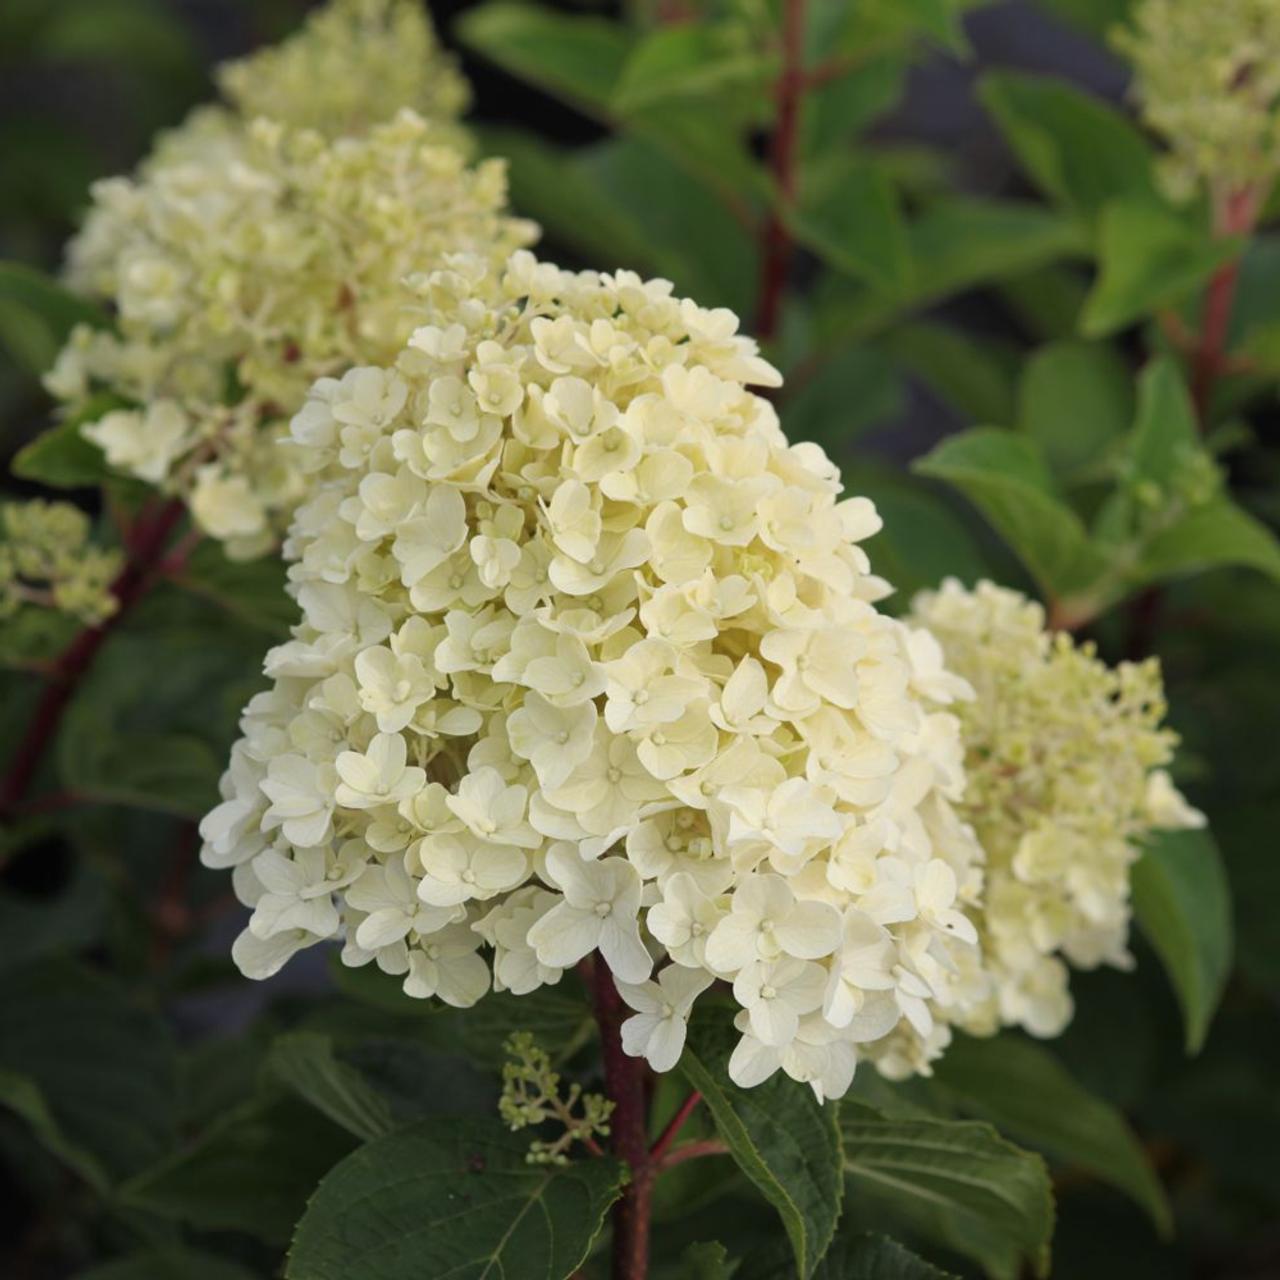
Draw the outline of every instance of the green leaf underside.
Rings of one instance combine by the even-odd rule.
[[[812,1092],[780,1073],[753,1089],[739,1089],[728,1080],[727,1063],[736,1036],[727,1018],[705,1018],[693,1025],[680,1069],[703,1095],[734,1161],[780,1214],[792,1247],[797,1273],[804,1280],[810,1277],[833,1237],[844,1194],[840,1175],[840,1140],[834,1105],[820,1106]]]
[[[1048,1049],[1020,1037],[1005,1035],[992,1039],[957,1037],[935,1068],[934,1082],[944,1097],[965,1112],[995,1125],[1001,1133],[1041,1150],[1070,1166],[1079,1167],[1131,1196],[1163,1234],[1172,1229],[1171,1213],[1163,1189],[1140,1143],[1120,1112],[1085,1089],[1063,1068]]]
[[[570,1275],[583,1261],[623,1183],[623,1167],[611,1158],[583,1159],[561,1167],[528,1164],[528,1135],[510,1133],[495,1119],[433,1119],[372,1142],[346,1158],[324,1178],[297,1227],[285,1272],[289,1280],[558,1280]]]
[[[1059,596],[1084,588],[1108,568],[1107,556],[1091,544],[1080,518],[1054,493],[1045,461],[1034,442],[1025,436],[996,428],[977,428],[949,437],[914,466],[922,474],[949,482],[966,495],[980,510],[1022,560],[1047,594]]]
[[[894,1221],[980,1262],[998,1280],[1015,1280],[1025,1263],[1041,1276],[1047,1275],[1054,1214],[1050,1180],[1042,1159],[1005,1141],[986,1123],[885,1118],[870,1108],[846,1099],[840,1106],[846,1172],[850,1196],[871,1197],[883,1208],[891,1230]]]
[[[1132,877],[1134,912],[1142,930],[1159,955],[1182,1006],[1188,1051],[1197,1053],[1202,1046],[1231,967],[1233,944],[1229,887],[1215,841],[1206,830],[1160,832],[1148,840],[1144,854],[1134,868]]]

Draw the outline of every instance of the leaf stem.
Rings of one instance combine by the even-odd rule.
[[[107,638],[153,583],[170,538],[186,511],[182,502],[175,498],[159,505],[155,501],[142,511],[130,530],[126,544],[127,562],[110,587],[117,608],[103,622],[83,629],[54,662],[48,674],[46,686],[12,756],[0,787],[0,815],[8,815],[22,802],[60,726],[64,712]]]
[[[803,63],[805,0],[784,0],[782,20],[783,64],[776,88],[777,117],[770,148],[770,164],[777,190],[775,203],[763,228],[761,273],[755,329],[757,338],[767,342],[775,337],[779,326],[793,244],[786,223],[786,214],[794,199],[796,182],[795,163],[802,100],[808,83]]]
[[[683,1102],[671,1120],[650,1149],[649,1158],[654,1161],[658,1161],[668,1149],[691,1114],[701,1100],[702,1094],[695,1089]]]

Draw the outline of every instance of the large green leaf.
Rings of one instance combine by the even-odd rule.
[[[1217,568],[1236,566],[1256,569],[1280,582],[1280,543],[1269,528],[1224,495],[1193,507],[1177,521],[1145,542],[1135,573],[1139,581],[1152,582]]]
[[[630,38],[622,26],[596,17],[565,14],[527,4],[498,1],[467,10],[454,26],[462,41],[506,70],[593,114],[606,114],[630,49]]]
[[[242,1231],[279,1244],[287,1240],[311,1193],[328,1170],[351,1150],[354,1139],[303,1102],[288,1096],[263,1095],[225,1113],[186,1147],[156,1164],[120,1188],[123,1204],[204,1230]]]
[[[1019,1036],[1005,1035],[993,1039],[956,1038],[935,1068],[934,1083],[944,1099],[966,1112],[991,1123],[1004,1134],[1097,1177],[1126,1193],[1147,1212],[1159,1231],[1167,1234],[1173,1224],[1167,1200],[1144,1149],[1120,1112],[1081,1086],[1047,1049]]]
[[[911,284],[912,262],[904,216],[894,186],[881,168],[863,161],[852,160],[822,173],[820,179],[807,185],[799,208],[787,217],[794,235],[830,264],[891,293],[905,292]]]
[[[362,1140],[377,1138],[391,1131],[394,1126],[391,1104],[365,1078],[358,1069],[341,1060],[335,1055],[333,1041],[328,1037],[314,1032],[294,1032],[278,1038],[271,1047],[268,1064],[283,1085],[292,1089],[337,1124]]]
[[[1108,345],[1074,340],[1051,343],[1041,348],[1026,362],[1018,389],[1018,423],[1041,447],[1053,473],[1067,482],[1082,478],[1097,479],[1099,468],[1129,428],[1133,418],[1134,394],[1129,370],[1118,353]]]
[[[860,1230],[853,1226],[843,1225],[813,1275],[813,1280],[955,1280],[950,1275],[935,1267],[897,1242],[885,1236]],[[735,1273],[735,1280],[791,1280],[794,1274],[790,1258],[776,1247],[749,1254],[742,1271]]]
[[[5,1101],[17,1107],[58,1154],[83,1153],[101,1172],[101,1182],[123,1178],[158,1157],[175,1138],[177,1090],[176,1057],[167,1027],[155,1014],[139,1006],[122,988],[68,961],[54,960],[7,971],[0,985],[0,1071],[6,1076]],[[71,1161],[87,1177],[89,1160]]]
[[[562,1167],[529,1164],[527,1135],[508,1133],[498,1120],[435,1118],[367,1144],[341,1162],[321,1183],[297,1227],[285,1272],[289,1280],[423,1280],[427,1277],[473,1280],[497,1276],[508,1280],[564,1280],[583,1262],[623,1181],[623,1166],[609,1157],[579,1160]]]
[[[1107,202],[1120,197],[1155,197],[1151,148],[1128,120],[1108,104],[1056,78],[1001,71],[983,76],[978,93],[1033,180],[1048,197],[1067,206],[1092,225]]]
[[[1081,332],[1088,338],[1108,335],[1185,298],[1219,267],[1239,254],[1242,246],[1238,240],[1212,239],[1179,214],[1152,202],[1131,199],[1112,202],[1101,213],[1099,251],[1099,275],[1087,299],[1081,315]]]
[[[779,1073],[756,1088],[740,1089],[730,1082],[726,1065],[737,1038],[727,1018],[703,1017],[691,1027],[688,1045],[681,1060],[681,1070],[704,1097],[733,1160],[780,1214],[791,1245],[797,1274],[804,1280],[810,1278],[833,1236],[841,1208],[840,1141],[834,1106],[820,1106],[810,1089]]]
[[[996,1280],[1015,1280],[1026,1264],[1039,1276],[1047,1275],[1054,1214],[1050,1182],[1043,1160],[1008,1143],[987,1125],[978,1122],[888,1118],[866,1106],[846,1099],[839,1109],[849,1196],[870,1198],[880,1208],[891,1229],[894,1221],[980,1262]]]
[[[1165,492],[1180,468],[1201,449],[1196,412],[1178,367],[1171,357],[1161,357],[1149,363],[1140,375],[1137,414],[1130,443],[1131,481],[1132,486],[1150,486]]]
[[[977,428],[948,438],[914,466],[918,472],[953,484],[980,508],[1048,594],[1059,597],[1082,589],[1107,569],[1106,557],[1091,543],[1079,518],[1056,494],[1043,456],[1030,438],[997,428]]]
[[[8,349],[17,363],[34,375],[40,375],[49,368],[73,327],[79,323],[101,328],[109,323],[106,316],[94,305],[33,268],[16,262],[0,262],[0,345]]]
[[[1232,951],[1232,932],[1230,892],[1216,843],[1206,830],[1155,833],[1133,871],[1133,904],[1138,923],[1162,960],[1183,1009],[1188,1051],[1197,1052],[1202,1046],[1230,970]]]
[[[274,556],[265,556],[247,562],[229,559],[220,543],[208,538],[194,549],[179,573],[171,575],[171,581],[180,588],[210,601],[250,627],[279,639],[287,638],[290,628],[300,620],[300,610],[294,599],[286,592],[286,578],[282,562]]]

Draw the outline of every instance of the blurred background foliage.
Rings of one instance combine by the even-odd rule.
[[[1273,745],[1280,704],[1280,554],[1276,384],[1280,371],[1280,241],[1265,227],[1245,240],[1215,233],[1205,205],[1171,206],[1153,176],[1155,148],[1126,106],[1127,70],[1105,39],[1127,10],[1124,0],[1060,0],[967,6],[942,0],[812,1],[802,40],[811,75],[792,160],[793,198],[780,203],[770,150],[781,61],[777,9],[766,0],[657,0],[529,6],[494,1],[435,5],[434,17],[474,86],[481,148],[510,158],[514,207],[545,225],[545,253],[566,263],[665,275],[702,303],[732,306],[763,336],[789,379],[778,406],[790,436],[819,440],[887,517],[871,555],[905,600],[945,574],[993,577],[1039,594],[1113,659],[1156,652],[1164,662],[1173,722],[1184,738],[1180,781],[1211,819],[1234,900],[1234,966],[1230,968],[1230,908],[1210,849],[1189,868],[1151,862],[1139,882],[1139,910],[1156,948],[1138,940],[1136,972],[1077,975],[1078,1017],[1049,1058],[1014,1037],[1000,1070],[959,1053],[932,1083],[900,1092],[862,1083],[873,1104],[979,1117],[1051,1157],[1057,1198],[1054,1274],[1118,1280],[1269,1277],[1280,1273],[1280,955],[1270,914],[1280,897],[1280,758]],[[239,908],[196,860],[194,821],[211,803],[240,705],[259,684],[260,655],[291,619],[276,565],[232,566],[206,545],[119,627],[72,705],[38,795],[0,831],[0,931],[3,1273],[16,1277],[225,1280],[272,1274],[311,1188],[364,1133],[325,1090],[332,1049],[401,1116],[490,1109],[491,1088],[454,1056],[492,1067],[503,1035],[518,1021],[573,1054],[585,1037],[582,1008],[566,992],[411,1020],[395,991],[312,967],[250,992],[225,957]],[[53,270],[95,177],[131,169],[161,129],[211,95],[210,65],[291,30],[307,7],[298,0],[6,0],[0,11],[0,259]],[[56,313],[33,325],[29,279],[0,280],[0,420],[9,457],[48,424],[39,378],[60,338]],[[716,1188],[677,1178],[659,1200],[658,1258],[671,1278],[730,1274],[675,1260],[686,1243],[719,1237],[741,1258],[772,1222],[746,1211],[745,1184],[721,1172]],[[851,1175],[848,1220],[909,1239],[954,1273],[1017,1276],[1020,1265],[970,1221],[890,1221],[870,1178]],[[76,624],[45,614],[4,630],[3,724],[12,743],[38,689],[31,670],[70,639]],[[1195,374],[1200,295],[1217,271],[1245,254],[1226,350],[1206,389]],[[109,528],[112,508],[137,503],[136,485],[81,490],[74,472],[51,476]],[[769,226],[778,222],[798,248],[782,266],[787,289],[770,295]],[[24,494],[52,475],[37,460],[8,486]],[[1108,1107],[1127,1115],[1163,1194]],[[1079,1120],[1069,1141],[1043,1122],[1046,1110]],[[743,1277],[769,1275],[766,1249]],[[321,1083],[298,1089],[303,1059]]]

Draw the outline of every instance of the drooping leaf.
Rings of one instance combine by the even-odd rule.
[[[606,114],[630,50],[630,39],[624,27],[594,16],[571,15],[532,5],[500,0],[467,10],[454,26],[463,43],[514,74],[592,114]]]
[[[391,1131],[394,1126],[391,1105],[366,1080],[359,1071],[336,1057],[331,1039],[318,1033],[294,1032],[278,1038],[272,1046],[269,1057],[270,1068],[282,1084],[298,1093],[335,1123],[362,1140],[377,1138]]]
[[[508,1132],[498,1120],[436,1118],[371,1142],[343,1160],[321,1183],[298,1224],[285,1273],[289,1280],[421,1280],[425,1276],[470,1280],[501,1276],[508,1280],[564,1280],[582,1263],[602,1225],[604,1213],[622,1189],[623,1167],[611,1158],[582,1159],[562,1167],[528,1164],[528,1136]]]
[[[1049,198],[1066,206],[1092,225],[1105,204],[1116,198],[1157,198],[1152,173],[1153,151],[1134,126],[1110,105],[1056,78],[1013,72],[998,72],[984,76],[979,86],[979,96],[1035,183]]]
[[[0,1024],[0,1069],[10,1081],[7,1096],[60,1155],[71,1149],[88,1154],[108,1182],[124,1177],[159,1157],[175,1136],[177,1089],[176,1056],[169,1032],[159,1017],[135,1003],[126,991],[102,977],[66,960],[50,960],[7,971],[0,982],[0,1000],[5,1012]],[[74,1160],[77,1169],[88,1176],[84,1161]]]
[[[1202,1047],[1230,969],[1232,952],[1232,931],[1230,893],[1216,843],[1206,830],[1158,832],[1148,840],[1144,854],[1132,871],[1134,913],[1142,929],[1160,957],[1183,1009],[1188,1052],[1196,1053]]]
[[[1085,303],[1079,326],[1085,337],[1104,337],[1180,300],[1203,283],[1217,268],[1242,251],[1238,240],[1212,238],[1166,207],[1143,200],[1118,200],[1107,205],[1100,216],[1099,275]]]
[[[1019,1036],[1003,1035],[989,1040],[958,1036],[937,1064],[933,1082],[944,1098],[964,1112],[993,1124],[999,1131],[1120,1189],[1142,1207],[1162,1234],[1171,1230],[1172,1220],[1166,1196],[1142,1146],[1120,1112],[1078,1084],[1048,1049]]]
[[[920,473],[951,483],[975,503],[1048,593],[1057,597],[1079,590],[1104,572],[1108,564],[1100,550],[1091,544],[1080,518],[1056,494],[1043,456],[1029,437],[993,428],[977,428],[948,438],[914,466]]]
[[[895,1222],[979,1262],[997,1280],[1014,1280],[1028,1264],[1040,1276],[1047,1275],[1054,1214],[1050,1182],[1043,1160],[1001,1139],[988,1125],[976,1122],[888,1118],[848,1098],[840,1106],[845,1168],[851,1197],[869,1197],[879,1206],[891,1231]]]
[[[353,1147],[354,1139],[302,1101],[288,1096],[266,1095],[248,1100],[222,1116],[183,1149],[151,1166],[124,1186],[120,1193],[123,1204],[204,1230],[239,1230],[278,1244],[286,1241],[320,1179]]]
[[[1018,424],[1043,450],[1053,474],[1067,482],[1084,475],[1095,479],[1099,467],[1132,423],[1134,398],[1130,373],[1118,353],[1110,346],[1076,340],[1050,343],[1036,352],[1026,364],[1018,388]]]
[[[809,1089],[798,1087],[781,1073],[753,1089],[741,1089],[729,1082],[727,1063],[736,1037],[727,1018],[704,1017],[692,1026],[680,1069],[703,1095],[732,1158],[781,1216],[791,1246],[796,1272],[802,1280],[811,1277],[833,1236],[841,1208],[840,1141],[834,1106],[820,1106]]]

